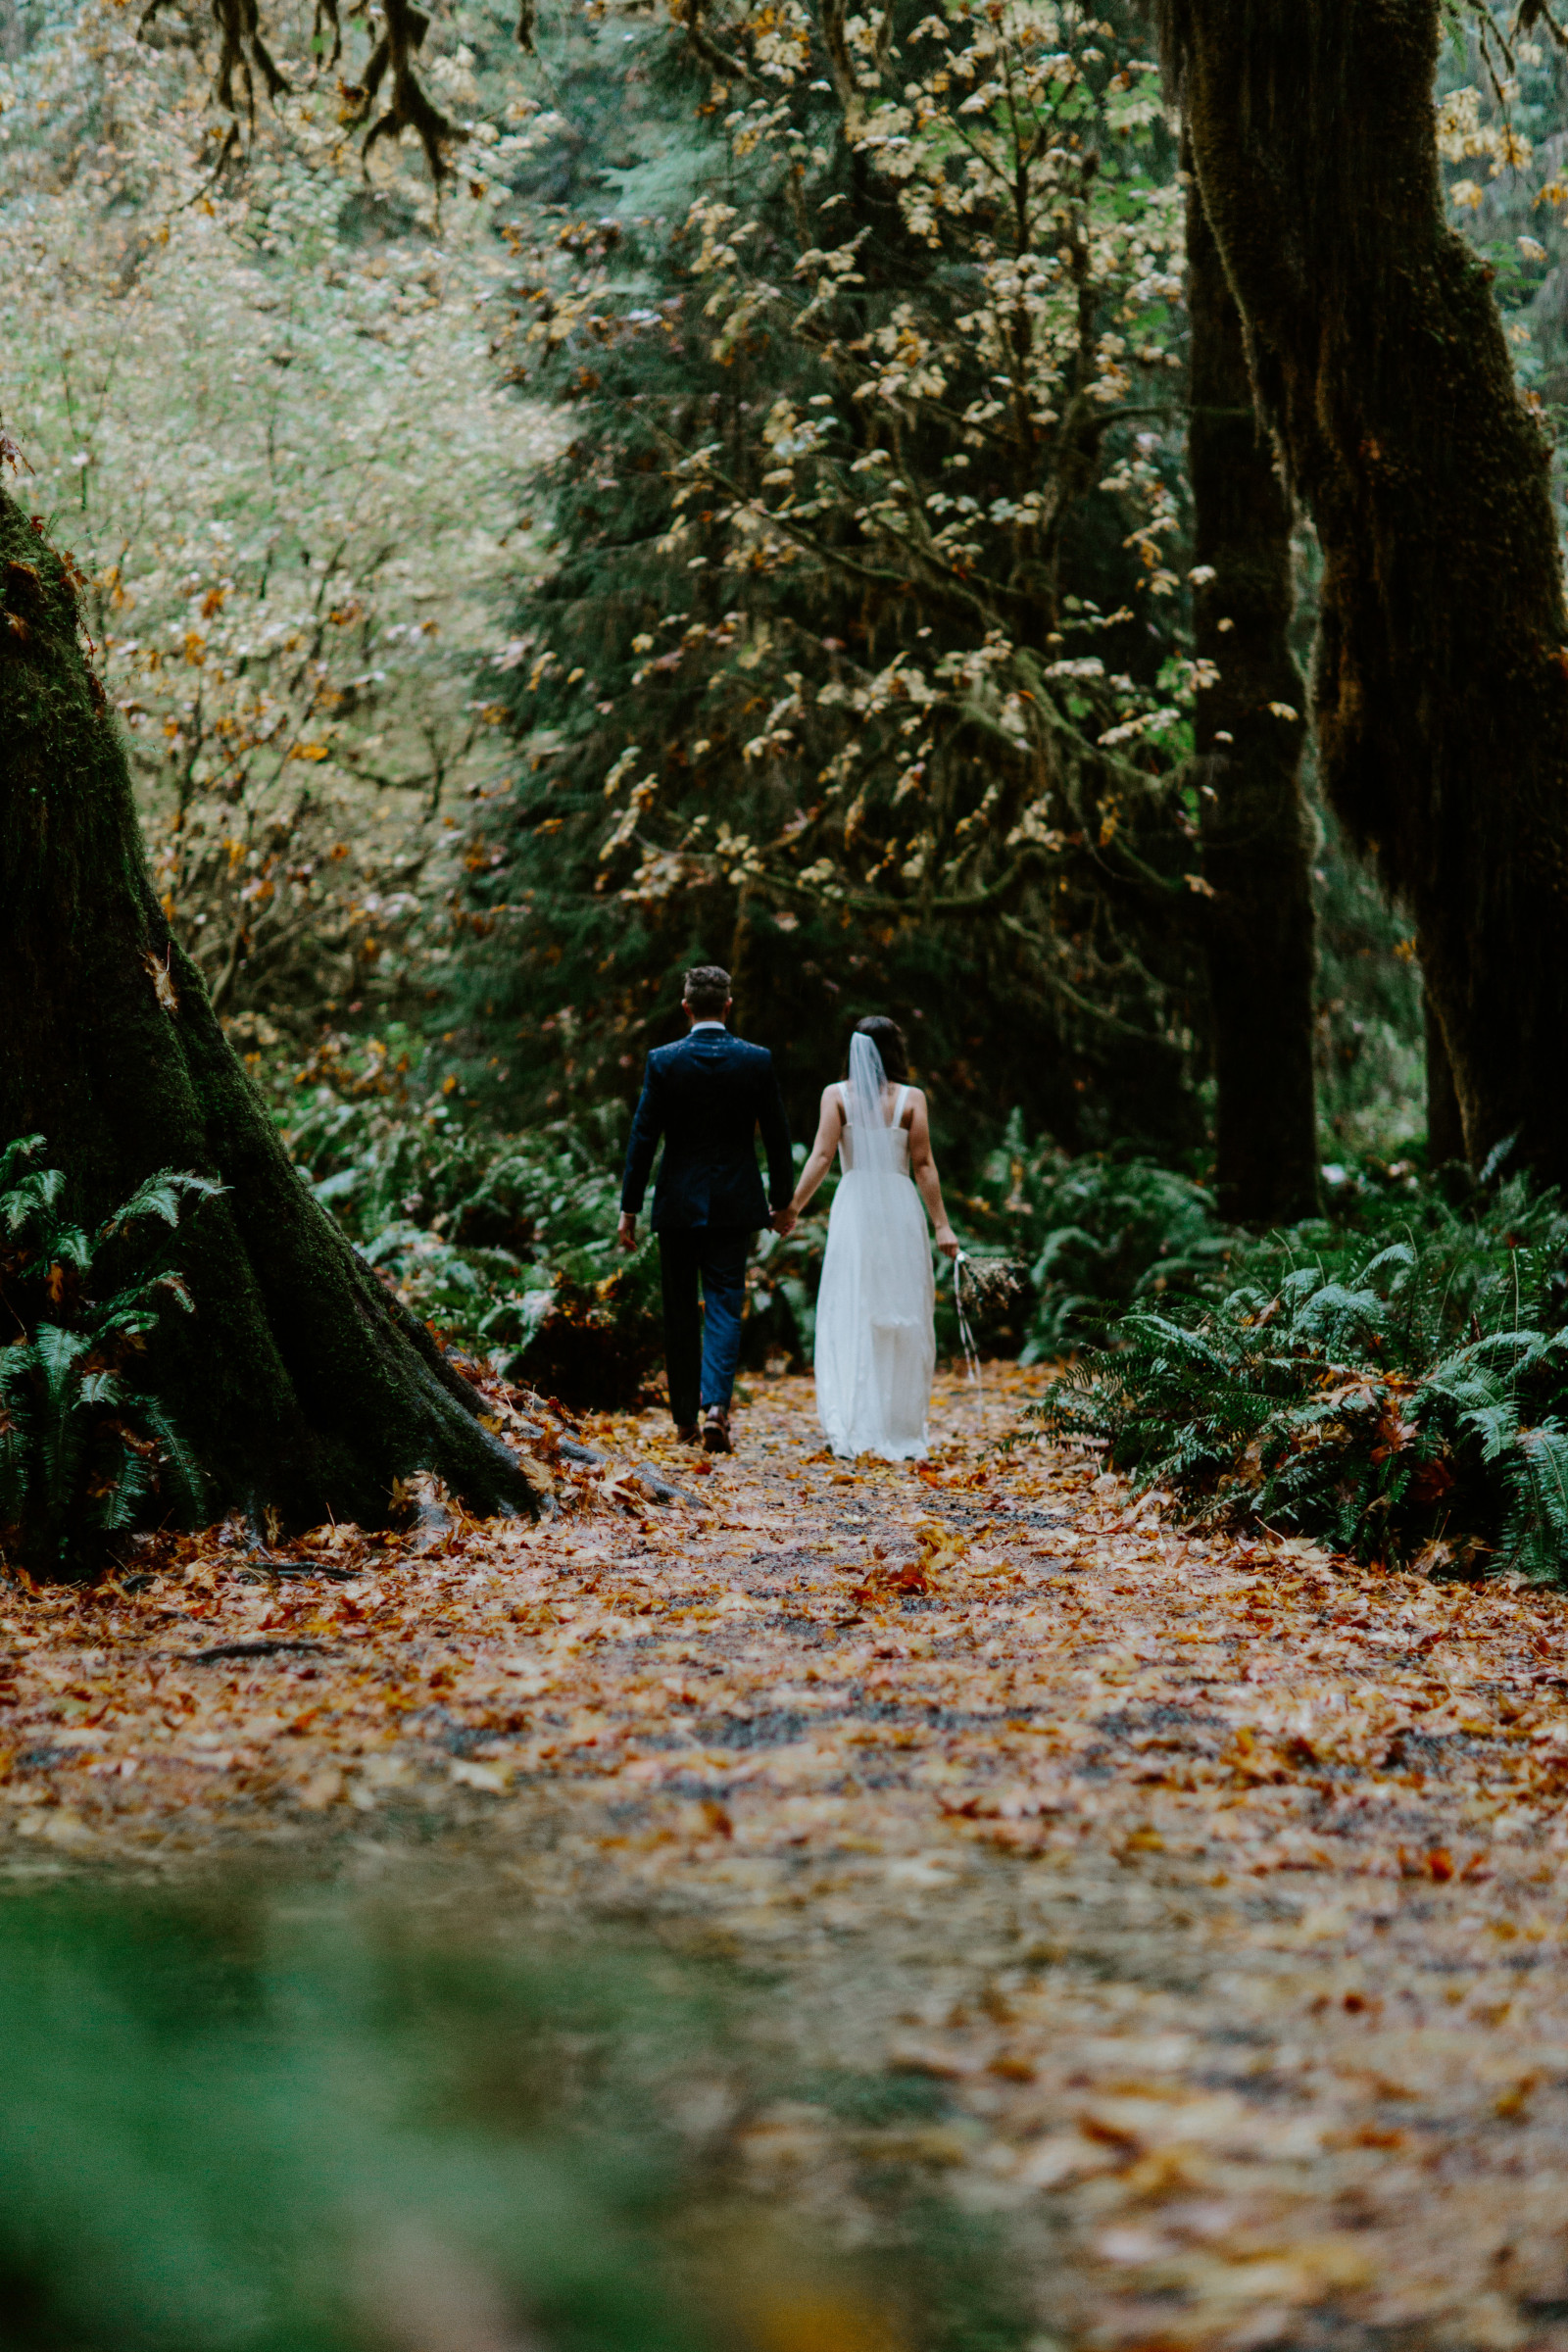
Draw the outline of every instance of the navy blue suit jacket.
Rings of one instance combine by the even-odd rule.
[[[705,1027],[650,1054],[630,1137],[621,1200],[622,1213],[639,1214],[660,1137],[664,1143],[651,1220],[656,1232],[705,1227],[758,1230],[767,1222],[769,1210],[756,1157],[755,1137],[760,1126],[766,1152],[772,1207],[783,1208],[792,1197],[794,1175],[786,1114],[770,1054],[716,1027]]]

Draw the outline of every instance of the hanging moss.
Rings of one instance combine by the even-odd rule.
[[[14,500],[0,496],[0,1137],[40,1132],[71,1178],[81,1222],[94,1225],[155,1169],[172,1167],[218,1178],[227,1190],[178,1239],[177,1255],[198,1310],[150,1342],[148,1379],[202,1466],[209,1509],[275,1510],[286,1527],[338,1519],[384,1524],[395,1480],[432,1470],[475,1510],[528,1509],[532,1498],[515,1462],[480,1423],[481,1400],[446,1364],[434,1343],[365,1268],[288,1160],[264,1105],[223,1035],[196,971],[172,939],[146,870],[121,740],[79,642],[73,572]]]

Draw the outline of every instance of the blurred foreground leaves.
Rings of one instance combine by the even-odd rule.
[[[196,1894],[83,1892],[11,1901],[0,1921],[0,2155],[8,2187],[0,2215],[0,2341],[20,2352],[309,2352],[401,2346],[448,2352],[684,2352],[685,2347],[757,2344],[772,2352],[898,2352],[906,2331],[856,2262],[802,2238],[786,2249],[755,2203],[744,2210],[718,2153],[746,2100],[734,2078],[734,2023],[748,1987],[614,1932],[495,1936],[492,1921],[402,1916],[352,1895],[233,1883]],[[930,2315],[915,2339],[957,2346],[1015,2342],[981,2286],[962,2221],[949,2216],[930,2250]]]
[[[573,2141],[554,2104],[564,2039],[691,2033],[691,2008],[653,1999],[632,1974],[528,1956],[502,1966],[461,1961],[325,1901],[285,1911],[248,1899],[201,1904],[104,1897],[9,1905],[0,1929],[6,2193],[0,2238],[11,2315],[4,2340],[17,2346],[248,2348],[521,2342],[524,2311],[562,2345],[677,2347],[699,2339],[655,2283],[649,2230],[672,2182],[670,2133],[619,2101],[615,2132]]]

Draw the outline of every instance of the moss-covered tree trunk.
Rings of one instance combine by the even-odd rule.
[[[1197,187],[1189,190],[1187,249],[1191,344],[1189,452],[1194,509],[1196,652],[1219,672],[1196,701],[1204,875],[1215,895],[1208,904],[1205,943],[1216,1087],[1216,1192],[1224,1215],[1267,1225],[1311,1215],[1317,1200],[1316,1126],[1312,1035],[1315,956],[1307,825],[1299,785],[1304,689],[1288,645],[1294,603],[1291,546],[1292,514],[1269,437],[1254,411],[1241,321]]]
[[[195,969],[172,940],[147,873],[122,743],[80,648],[73,590],[61,562],[13,500],[0,495],[0,1140],[39,1132],[72,1182],[78,1214],[97,1223],[156,1169],[188,1169],[218,1178],[228,1189],[194,1211],[172,1245],[197,1311],[169,1314],[151,1342],[151,1380],[204,1474],[208,1512],[275,1510],[286,1527],[338,1519],[384,1525],[395,1480],[430,1470],[476,1511],[528,1509],[532,1498],[516,1462],[481,1423],[481,1400],[362,1263],[288,1160],[265,1106],[223,1035]]]
[[[1447,1051],[1468,1154],[1475,1162],[1510,1132],[1544,1176],[1568,1180],[1568,1092],[1554,1081],[1568,1023],[1568,632],[1543,434],[1519,398],[1486,266],[1445,222],[1433,116],[1440,0],[1167,0],[1167,28],[1201,199],[1244,317],[1255,389],[1322,542],[1325,569],[1312,694],[1320,768],[1329,802],[1414,917],[1427,993]]]
[[[1424,1005],[1428,1166],[1434,1169],[1465,1157],[1463,1126],[1446,1049],[1429,1000]]]

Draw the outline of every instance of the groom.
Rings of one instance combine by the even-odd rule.
[[[709,1453],[730,1452],[729,1406],[740,1343],[748,1249],[752,1235],[765,1223],[781,1224],[794,1184],[787,1116],[769,1053],[729,1035],[726,1025],[732,1006],[729,974],[715,965],[702,965],[687,971],[682,999],[689,1030],[685,1040],[651,1051],[628,1147],[617,1240],[627,1250],[636,1248],[636,1226],[660,1135],[665,1140],[651,1220],[660,1242],[669,1402],[679,1438],[688,1443],[700,1439]],[[770,1220],[756,1156],[755,1136],[759,1126],[765,1146],[773,1215]],[[699,1315],[699,1280],[706,1311]]]

